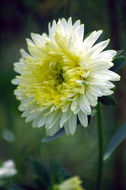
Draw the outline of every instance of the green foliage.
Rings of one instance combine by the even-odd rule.
[[[117,50],[117,53],[114,58],[115,59],[119,56],[125,51],[123,50]]]
[[[104,160],[107,160],[113,152],[120,144],[126,137],[126,123],[120,127],[113,136],[108,145],[104,155]]]
[[[116,106],[116,102],[115,98],[111,95],[107,96],[103,96],[98,98],[99,101],[103,104],[109,106]]]
[[[57,184],[61,183],[64,179],[68,178],[69,176],[68,172],[64,169],[59,167],[59,166],[53,159],[50,163],[49,169],[50,179],[51,185]]]
[[[70,176],[66,170],[62,168],[53,160],[50,163],[49,168],[46,168],[45,164],[40,160],[38,160],[33,157],[30,158],[30,159],[34,173],[35,177],[31,179],[33,184],[32,186],[28,185],[20,184],[13,184],[4,189],[5,190],[51,190],[53,189],[53,185],[59,184],[66,179],[70,177]]]
[[[113,60],[114,66],[113,64],[113,68],[112,66],[110,70],[115,71],[115,72],[122,68],[123,66],[126,62],[126,57],[122,55],[122,54],[124,50],[118,50],[116,55]]]
[[[60,167],[54,160],[51,161],[48,170],[46,167],[44,163],[40,160],[36,160],[36,159],[32,157],[31,160],[32,165],[34,173],[35,173],[35,179],[34,177],[35,188],[36,186],[37,190],[46,189],[44,190],[49,189],[51,189],[54,184],[58,184],[62,182],[65,179],[69,177],[69,176],[66,170],[61,168]]]
[[[50,181],[48,172],[44,164],[41,160],[36,160],[36,159],[32,157],[31,160],[32,165],[33,169],[34,172],[36,176],[35,181],[36,183],[36,187],[42,189],[40,188],[46,189],[48,185],[49,183],[50,185]]]

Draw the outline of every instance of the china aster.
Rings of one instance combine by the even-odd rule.
[[[107,50],[103,51],[109,43],[109,39],[98,43],[97,40],[102,33],[101,30],[92,32],[89,36],[84,39],[84,25],[80,24],[80,20],[77,20],[73,25],[70,17],[68,21],[63,18],[57,21],[53,20],[52,25],[49,22],[48,34],[43,33],[42,35],[32,33],[31,36],[32,40],[27,39],[28,53],[23,50],[20,51],[22,56],[19,62],[15,63],[14,66],[15,71],[19,73],[12,81],[17,87],[14,93],[20,102],[19,110],[23,112],[21,117],[26,117],[26,122],[32,121],[33,127],[40,127],[45,126],[47,135],[51,136],[53,135],[62,128],[64,128],[67,135],[72,135],[75,133],[77,125],[77,118],[78,118],[82,126],[87,127],[88,123],[88,115],[90,115],[93,107],[97,106],[98,97],[107,96],[113,93],[114,84],[110,81],[118,81],[120,78],[118,74],[109,70],[113,65],[112,61],[114,56],[116,55],[116,51],[112,50]]]

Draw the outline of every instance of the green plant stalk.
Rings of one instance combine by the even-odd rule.
[[[98,102],[97,107],[97,126],[98,142],[98,151],[99,149],[98,156],[98,168],[97,183],[97,190],[102,190],[103,178],[103,161],[104,147],[104,143],[103,128],[103,121],[102,116],[101,103]]]

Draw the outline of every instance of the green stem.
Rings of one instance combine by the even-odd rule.
[[[97,184],[97,190],[102,190],[103,176],[103,160],[104,148],[104,144],[103,129],[103,125],[102,112],[100,103],[98,103],[97,106],[97,125],[98,141],[98,147],[99,151],[98,156],[99,161],[98,165],[98,169]]]

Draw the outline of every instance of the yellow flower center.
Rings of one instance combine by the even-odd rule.
[[[60,108],[63,110],[66,106],[68,107],[74,97],[78,94],[83,94],[85,90],[86,82],[86,80],[88,76],[88,71],[84,65],[80,63],[79,56],[76,55],[76,52],[66,52],[65,50],[57,52],[48,49],[49,44],[47,42],[47,46],[45,47],[46,55],[44,58],[40,53],[40,56],[36,57],[28,56],[25,58],[24,63],[28,66],[25,68],[25,72],[21,75],[23,83],[22,82],[19,86],[24,90],[24,94],[28,97],[33,97],[35,101],[40,107],[45,106],[52,106],[52,105],[56,108]]]

